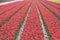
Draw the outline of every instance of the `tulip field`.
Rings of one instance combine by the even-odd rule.
[[[60,40],[60,2],[56,2],[55,0],[55,2],[46,0],[24,0],[22,1],[18,1],[6,4],[1,4],[5,2],[0,3],[0,40]]]

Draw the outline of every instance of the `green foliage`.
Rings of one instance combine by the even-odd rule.
[[[0,0],[0,2],[12,1],[13,0]]]

